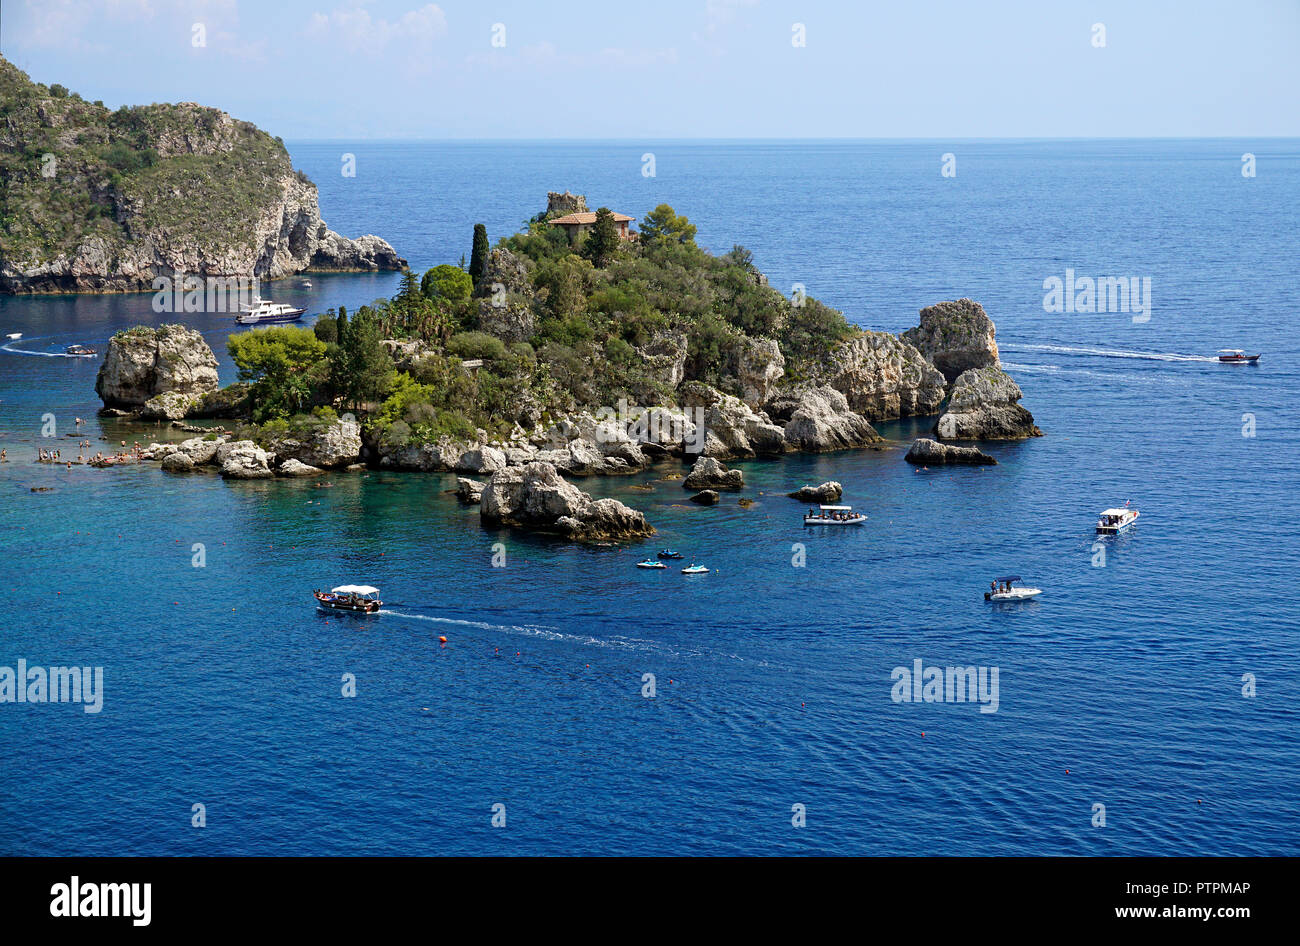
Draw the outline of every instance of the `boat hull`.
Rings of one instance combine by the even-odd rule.
[[[1260,354],[1235,357],[1225,356],[1219,356],[1219,362],[1227,364],[1256,364],[1260,358]]]
[[[1025,588],[1027,589],[1017,589],[1010,593],[1001,592],[997,593],[989,592],[984,592],[984,597],[986,601],[998,602],[1013,602],[1029,600],[1038,596],[1042,593],[1041,589]]]
[[[867,516],[861,516],[850,519],[840,520],[804,517],[804,526],[853,526],[860,525],[867,521]]]
[[[305,312],[305,308],[273,316],[246,317],[241,315],[236,317],[236,323],[243,325],[278,324],[300,321]]]

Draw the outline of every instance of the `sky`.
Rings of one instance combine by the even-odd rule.
[[[109,106],[189,100],[217,107],[287,139],[508,139],[1174,137],[1300,136],[1300,0],[439,0],[1,0],[0,52],[41,82],[58,83]]]

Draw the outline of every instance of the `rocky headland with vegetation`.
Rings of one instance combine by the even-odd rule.
[[[371,234],[351,240],[330,230],[320,218],[316,186],[293,166],[282,141],[221,111],[191,103],[106,108],[60,86],[39,84],[0,56],[0,291],[15,293],[106,292],[148,290],[156,276],[216,277],[273,279],[304,271],[399,270],[407,264],[385,240]]]
[[[715,255],[696,245],[696,227],[666,204],[655,208],[631,237],[620,235],[605,207],[579,241],[551,220],[586,206],[582,196],[554,193],[526,230],[490,243],[482,225],[475,227],[469,266],[440,265],[421,275],[407,271],[396,295],[356,310],[328,310],[310,327],[278,326],[234,334],[228,344],[240,380],[219,389],[215,358],[200,334],[182,326],[136,327],[112,338],[96,384],[107,411],[168,420],[228,418],[233,429],[149,448],[145,454],[173,473],[212,468],[230,479],[320,475],[326,468],[369,467],[459,474],[461,501],[480,504],[483,520],[584,538],[632,537],[652,532],[642,515],[613,500],[594,500],[565,479],[634,473],[665,459],[693,465],[681,483],[702,504],[716,503],[718,491],[743,489],[743,474],[725,461],[867,447],[883,442],[871,422],[932,415],[939,441],[1009,440],[1042,435],[1020,402],[1021,391],[999,365],[994,325],[979,303],[964,298],[923,308],[917,327],[901,335],[863,330],[812,297],[787,298],[770,286],[743,246]],[[976,451],[946,450],[936,441],[908,454],[913,462],[982,462]],[[820,495],[839,495],[838,484],[826,484]]]

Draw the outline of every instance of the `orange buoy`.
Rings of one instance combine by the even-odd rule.
[[[447,638],[445,636],[441,636],[440,635],[439,640],[442,644],[447,642]]]

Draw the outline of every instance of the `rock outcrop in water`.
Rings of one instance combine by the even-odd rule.
[[[689,490],[739,490],[744,487],[743,471],[726,468],[720,461],[713,457],[701,456],[696,461],[692,469],[682,482],[683,488]]]
[[[319,469],[344,467],[359,462],[362,448],[360,426],[355,420],[338,420],[315,424],[299,435],[279,437],[272,440],[269,445],[270,450],[282,461],[291,459],[307,466]]]
[[[1035,425],[1032,414],[1018,403],[1022,396],[1021,388],[997,365],[963,371],[953,385],[946,411],[937,422],[936,431],[942,440],[1006,440],[1042,436],[1042,431]]]
[[[928,438],[920,438],[915,441],[905,457],[906,462],[919,466],[931,466],[964,464],[969,465],[996,465],[997,460],[974,447],[961,447],[940,443]]]
[[[836,481],[828,481],[817,486],[805,485],[798,490],[787,494],[791,498],[807,503],[836,503],[843,495],[842,485]]]
[[[535,531],[555,533],[582,540],[638,538],[655,534],[642,514],[613,499],[595,499],[564,480],[552,464],[533,461],[522,467],[511,467],[494,473],[481,493],[480,510],[484,523],[503,524]]]
[[[0,62],[0,181],[0,292],[111,292],[149,289],[155,276],[278,278],[305,270],[399,270],[407,265],[386,241],[371,235],[352,240],[330,231],[320,218],[316,186],[293,168],[282,141],[219,110],[190,103],[143,106],[112,111],[55,87],[36,84],[4,58]]]
[[[831,451],[862,446],[882,439],[864,417],[850,410],[845,396],[833,387],[822,387],[805,390],[798,398],[790,418],[783,431],[785,441],[793,449],[811,452]]]
[[[912,345],[941,372],[949,383],[954,382],[966,370],[998,365],[999,355],[995,339],[995,327],[980,303],[967,298],[942,302],[920,309],[920,325],[903,333],[902,338]]]
[[[867,331],[840,344],[832,353],[826,382],[845,396],[850,409],[871,420],[886,420],[909,416],[925,416],[937,411],[945,396],[945,378],[914,346],[898,336],[883,332]]]
[[[96,391],[107,408],[138,410],[149,404],[156,417],[183,417],[185,407],[198,402],[201,397],[218,389],[217,362],[214,354],[200,333],[180,325],[164,325],[155,329],[141,326],[118,333],[111,338],[96,380]]]

